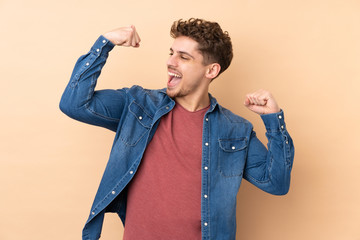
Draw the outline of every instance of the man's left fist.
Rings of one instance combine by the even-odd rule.
[[[258,114],[267,114],[280,112],[280,109],[276,101],[270,92],[261,89],[253,93],[247,94],[245,100],[244,105],[249,109],[254,112]]]

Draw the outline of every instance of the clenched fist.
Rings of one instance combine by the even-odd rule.
[[[119,46],[134,47],[138,47],[140,46],[140,42],[141,40],[136,30],[135,26],[131,25],[130,27],[121,27],[113,30],[102,35],[114,44]]]
[[[271,93],[265,90],[258,90],[258,91],[246,95],[246,98],[244,104],[247,108],[254,112],[258,114],[267,114],[280,112],[280,109]]]

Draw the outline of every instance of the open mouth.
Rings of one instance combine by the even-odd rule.
[[[173,87],[174,87],[181,81],[182,77],[183,76],[179,73],[176,73],[172,71],[168,71],[168,77],[169,75],[168,83],[168,87],[172,88]]]

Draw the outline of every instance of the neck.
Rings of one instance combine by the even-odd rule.
[[[208,92],[204,92],[204,94],[197,96],[189,96],[179,97],[175,97],[175,101],[176,103],[181,105],[182,107],[191,112],[194,112],[205,108],[209,106],[210,104],[210,100]]]

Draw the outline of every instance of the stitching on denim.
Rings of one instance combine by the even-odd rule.
[[[269,179],[270,181],[271,177],[271,171],[273,164],[273,155],[271,154],[269,158],[269,162],[267,170],[268,171]]]
[[[291,149],[290,145],[291,143],[290,136],[287,131],[286,128],[282,133],[283,139],[284,137],[283,144],[285,160],[285,163],[288,168],[291,164]],[[288,141],[288,144],[286,144],[286,141]]]
[[[268,158],[270,158],[270,162],[268,167],[267,165],[268,174],[268,178],[266,180],[262,180],[262,181],[257,179],[253,177],[248,173],[245,173],[245,176],[257,183],[263,184],[266,183],[270,182],[271,177],[270,173],[270,169],[272,164],[272,155]],[[269,144],[271,144],[270,141],[269,139]],[[270,154],[269,151],[268,154]],[[270,150],[270,145],[269,148]]]
[[[234,121],[231,119],[230,118],[226,112],[230,112],[231,114],[231,111],[227,109],[220,106],[219,109],[222,114],[223,115],[224,115],[227,120],[232,123],[239,123],[248,124],[247,120],[242,119],[240,116],[235,115],[237,119],[240,118],[239,120],[235,121]]]
[[[235,152],[243,150],[248,147],[248,141],[247,137],[243,137],[243,138],[225,139],[218,139],[219,144],[221,149],[225,151],[226,152]],[[238,142],[242,141],[245,142],[245,146],[243,146],[243,147],[239,149],[231,150],[225,149],[221,143],[222,142],[230,142],[228,141],[234,142]]]
[[[85,224],[83,236],[84,239],[89,240],[90,240],[88,227],[87,224]]]
[[[81,77],[81,76],[92,67],[95,62],[99,56],[98,56],[90,51],[87,56],[83,59],[82,60],[82,61],[90,63],[89,64],[87,67],[85,64],[83,65],[82,66],[76,74],[79,76],[78,79],[79,81]],[[89,60],[87,61],[83,61],[86,59],[89,58]]]
[[[222,158],[220,157],[221,153],[220,151],[223,151],[227,153],[233,153],[246,150],[248,146],[248,142],[247,137],[243,137],[245,138],[229,139],[218,139],[219,147],[219,151],[217,152],[218,156],[218,168],[221,175],[222,176],[226,178],[242,177],[243,175],[243,171],[240,172],[242,173],[237,174],[231,173],[233,174],[225,174],[225,173],[221,165],[221,160]],[[223,140],[227,141],[232,140],[239,140],[244,141],[244,139],[246,143],[244,148],[240,149],[236,151],[228,151],[223,149],[220,142]],[[245,155],[246,157],[246,153],[245,151]],[[240,159],[239,160],[240,162]]]
[[[207,239],[207,235],[209,235],[210,229],[210,197],[211,199],[210,190],[210,184],[209,184],[211,173],[210,161],[211,155],[211,151],[209,147],[205,148],[203,148],[201,158],[202,164],[201,168],[201,189],[202,195],[205,191],[210,196],[206,199],[202,197],[201,200],[201,233],[202,237],[201,239]],[[204,135],[207,139],[210,134],[211,130],[210,132],[211,126],[210,128],[211,121],[208,121],[207,124],[203,124],[203,129],[206,131],[203,131],[203,138],[202,142],[204,143]],[[204,172],[203,165],[208,166],[208,170],[205,170],[205,175],[202,174]],[[205,229],[203,225],[206,221],[208,224]],[[204,119],[210,115],[206,113],[205,113]],[[204,238],[203,233],[206,233],[205,238]],[[207,140],[211,141],[211,138]],[[206,152],[206,154],[203,153]],[[207,188],[204,187],[207,186]],[[204,219],[203,217],[204,214]]]
[[[205,183],[207,186],[207,193],[210,195],[208,199],[206,200],[202,200],[207,202],[207,205],[205,210],[205,213],[209,213],[206,216],[206,220],[208,224],[207,229],[206,227],[207,236],[210,236],[210,198],[212,197],[210,194],[210,184],[209,184],[211,173],[210,161],[211,151],[209,147],[207,149],[206,147],[207,155],[207,159],[208,173],[206,178],[207,182]],[[211,121],[208,121],[207,128],[207,136],[210,136],[211,134],[210,127]],[[209,141],[210,143],[210,138]],[[202,227],[201,229],[203,229]]]
[[[268,180],[261,181],[256,179],[247,173],[245,173],[245,176],[250,179],[257,183],[261,183],[261,184],[270,182],[270,178],[266,179]]]
[[[270,174],[272,166],[273,160],[273,156],[271,151],[270,153],[270,150],[272,147],[273,142],[271,136],[268,141],[268,154],[270,155],[269,158],[269,164],[268,162],[267,170],[269,174],[269,180],[270,178]]]
[[[92,110],[89,106],[89,104],[88,104],[85,106],[88,111],[95,115],[103,118],[107,120],[113,121],[118,123],[120,121],[117,119],[106,116],[100,114]]]
[[[106,116],[103,115],[96,112],[90,108],[90,104],[88,102],[85,106],[86,109],[90,112],[95,115],[103,118],[107,120],[113,121],[118,123],[119,121],[119,119]]]
[[[268,128],[266,129],[268,133],[277,133],[282,132],[278,129],[275,130]]]
[[[135,102],[137,101],[133,100],[129,105],[129,111],[132,113],[136,116],[136,114],[131,110],[130,106],[133,104],[134,104],[140,108],[152,121],[153,119],[153,117],[139,104]]]
[[[78,80],[76,77],[76,74],[71,80],[70,84],[70,88],[71,88],[75,89],[78,84],[79,81]]]
[[[220,167],[220,172],[222,177],[227,178],[236,178],[234,177],[238,178],[243,176],[243,170],[239,175],[235,174],[229,175],[225,175],[225,174],[221,169]]]
[[[91,98],[93,94],[96,83],[96,78],[93,74],[91,77],[91,84],[89,88],[88,93],[86,100],[88,103]]]
[[[93,94],[96,83],[96,79],[95,75],[92,75],[91,79],[91,83],[88,94],[86,99],[87,103],[85,105],[85,109],[86,109],[91,113],[95,115],[110,121],[119,122],[119,121],[120,120],[105,116],[104,116],[94,111],[90,108],[90,104],[89,101],[91,98]]]
[[[141,136],[140,136],[138,140],[137,139],[134,143],[130,143],[123,138],[121,134],[120,133],[119,137],[122,141],[124,143],[128,146],[132,146],[130,147],[137,145],[137,144],[144,136],[149,130],[150,132],[150,129],[143,128],[147,130],[145,131],[144,132]]]
[[[102,55],[102,54],[98,56],[100,58],[105,61],[107,60],[108,54],[107,52],[106,54]]]
[[[111,194],[112,193],[108,193],[96,206],[91,210],[95,212],[99,209],[101,209],[101,211],[100,211],[95,215],[92,216],[91,220],[96,216],[104,209],[105,209],[105,207],[101,208],[100,206],[108,199]]]
[[[105,200],[109,198],[112,194],[110,192],[92,209],[92,211],[96,211],[98,208],[101,209],[100,207],[105,201]],[[125,179],[128,178],[128,174],[126,174],[115,186],[113,189],[117,189],[120,185],[122,185],[123,182],[125,182]],[[122,192],[126,185],[120,190],[116,192],[118,192],[118,193]],[[101,211],[105,208],[104,206]],[[134,164],[136,165],[136,161]],[[93,217],[95,217],[94,215]]]
[[[119,138],[120,138],[122,142],[128,146],[132,146],[130,147],[137,145],[137,144],[152,128],[152,124],[149,126],[145,126],[141,123],[140,123],[144,130],[142,134],[140,135],[136,141],[132,141],[131,144],[127,139],[126,140],[122,134],[119,134]],[[128,106],[129,112],[135,116],[137,115],[130,109],[131,104],[135,104],[143,110],[144,110],[140,105],[135,102],[135,100],[133,100]],[[148,114],[148,113],[144,111],[147,116],[152,120],[154,119]],[[123,125],[120,132],[124,132],[122,130],[125,126]],[[136,120],[136,121],[140,122],[137,120]],[[127,115],[126,118],[128,117]],[[126,122],[126,119],[125,120]]]

